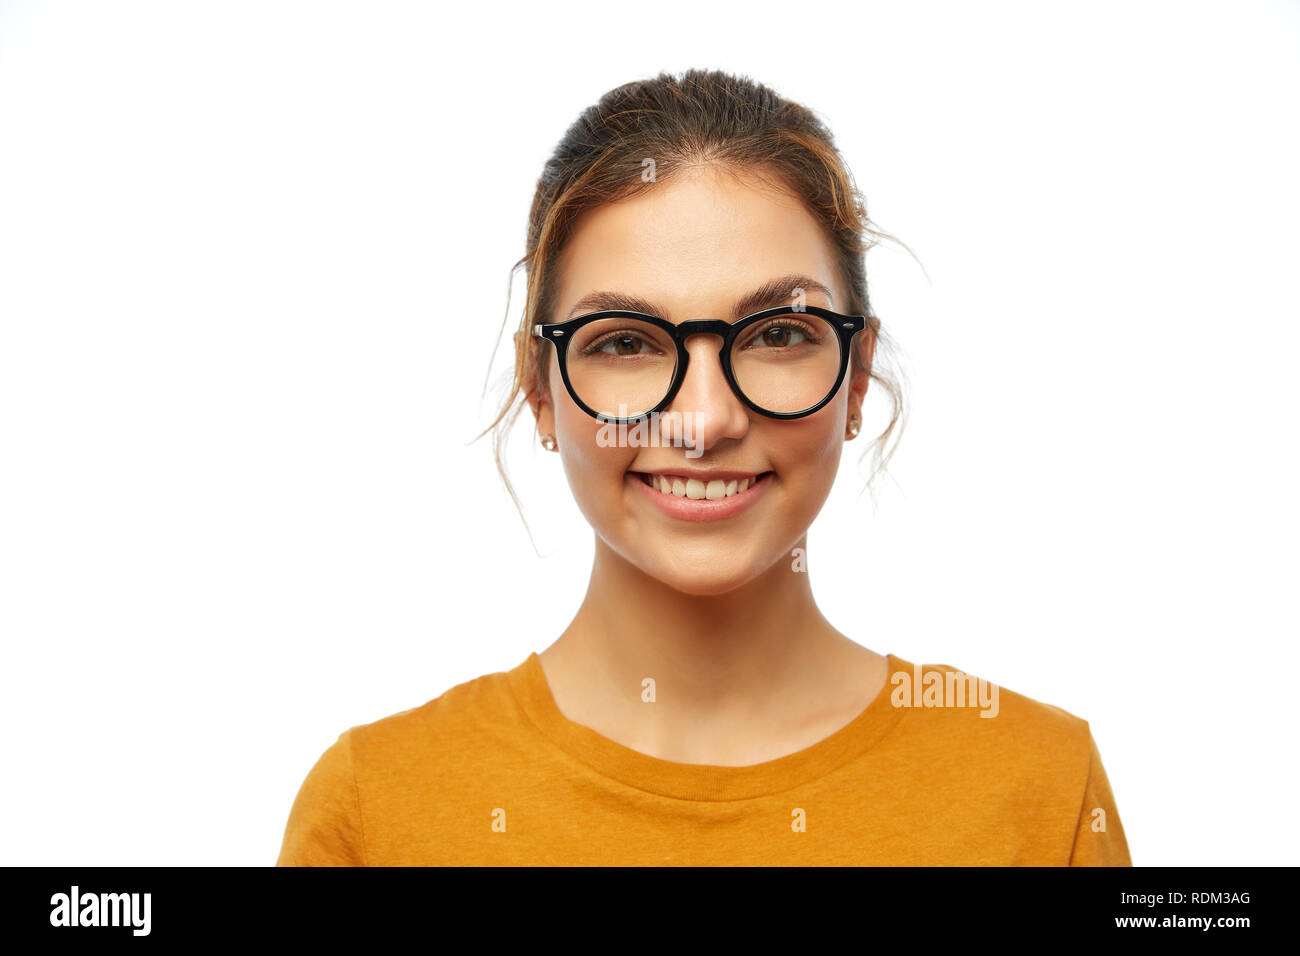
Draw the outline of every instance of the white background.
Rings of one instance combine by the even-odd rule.
[[[0,3],[0,592],[3,863],[45,865],[272,864],[304,774],[342,730],[428,701],[459,682],[514,666],[560,634],[585,591],[593,538],[526,410],[507,458],[534,535],[530,541],[478,433],[492,418],[524,292],[519,272],[486,397],[483,393],[534,186],[549,151],[578,113],[613,86],[664,71],[706,66],[747,74],[818,111],[832,128],[877,224],[917,253],[886,244],[868,255],[870,293],[908,378],[909,425],[873,506],[856,442],[810,539],[811,580],[828,619],[866,646],[919,662],[948,663],[1089,720],[1138,864],[1294,864],[1297,521],[1298,194],[1297,3],[519,4],[222,2]]]

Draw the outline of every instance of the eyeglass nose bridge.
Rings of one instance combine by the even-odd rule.
[[[733,377],[727,352],[727,343],[735,329],[734,323],[715,319],[697,319],[684,321],[675,325],[670,331],[670,335],[678,344],[679,362],[666,395],[659,404],[659,408],[667,408],[677,397],[688,373],[690,362],[690,355],[684,344],[688,338],[695,335],[717,335],[721,340],[717,356],[724,379],[735,398],[745,405],[751,404]]]
[[[677,340],[683,342],[692,335],[705,334],[717,335],[725,341],[733,328],[732,324],[722,320],[706,319],[699,319],[686,321],[676,324],[671,331],[672,337]]]
[[[689,350],[685,349],[685,343],[688,338],[695,335],[717,335],[721,340],[718,356],[725,377],[730,364],[726,355],[726,345],[733,332],[734,324],[721,320],[705,319],[683,321],[674,326],[670,333],[672,338],[679,344],[679,357],[681,365],[676,372],[667,402],[673,400],[683,383],[689,366],[690,358]],[[733,392],[737,392],[737,397],[743,399],[736,385],[728,382]]]

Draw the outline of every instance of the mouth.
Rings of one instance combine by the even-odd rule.
[[[699,501],[714,501],[747,496],[773,474],[771,470],[752,474],[727,473],[715,478],[706,475],[698,477],[660,473],[628,472],[632,477],[663,497]]]

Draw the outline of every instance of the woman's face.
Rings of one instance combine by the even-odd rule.
[[[541,434],[553,434],[569,482],[581,511],[607,546],[637,568],[681,592],[700,595],[727,593],[791,557],[829,494],[839,464],[849,414],[860,411],[868,377],[858,371],[847,377],[832,400],[817,412],[798,420],[773,420],[748,409],[730,389],[718,361],[719,337],[697,334],[685,342],[691,359],[683,385],[655,427],[655,444],[609,443],[617,428],[597,421],[574,403],[563,383],[554,346],[538,342],[550,352],[549,388],[544,402],[530,395]],[[847,312],[847,293],[835,268],[832,247],[815,220],[791,193],[715,167],[694,167],[681,171],[634,197],[585,212],[557,261],[557,305],[548,322],[610,306],[579,302],[594,293],[614,293],[645,300],[648,311],[675,323],[698,318],[732,319],[737,303],[774,280],[780,280],[774,300],[748,304],[742,315],[793,302],[796,284],[805,288],[805,304]],[[661,491],[646,486],[642,474],[710,477],[707,473],[764,476],[751,489],[712,505],[724,515],[710,518],[689,499],[659,500]],[[869,363],[874,344],[866,330],[853,338],[863,363]]]

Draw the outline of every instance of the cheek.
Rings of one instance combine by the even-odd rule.
[[[611,504],[623,494],[622,479],[637,449],[598,444],[602,424],[574,405],[563,384],[559,382],[556,410],[556,432],[566,476],[580,509],[597,528],[616,511]]]
[[[797,484],[804,490],[824,489],[828,493],[834,481],[844,446],[841,423],[843,416],[829,407],[808,418],[787,423],[776,423],[780,431],[770,446],[774,450],[773,466],[789,485]]]

